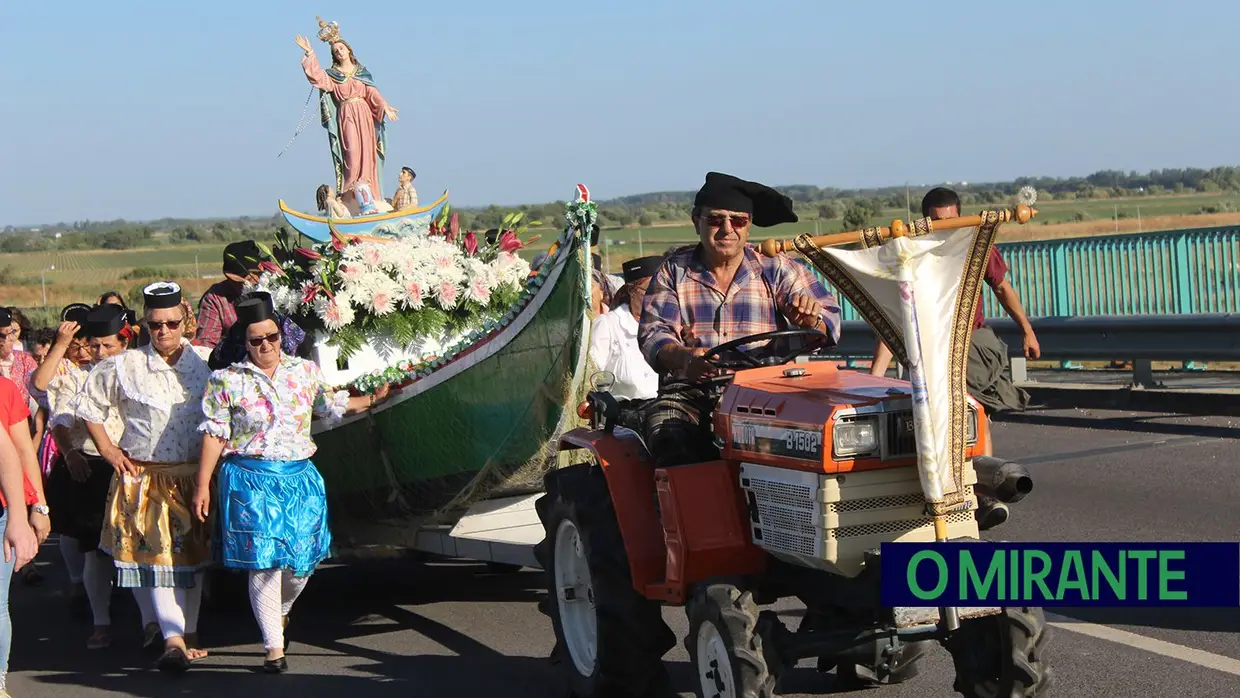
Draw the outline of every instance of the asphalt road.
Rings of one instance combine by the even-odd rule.
[[[15,638],[8,689],[17,698],[215,696],[246,695],[315,697],[562,697],[563,691],[545,659],[554,643],[549,622],[535,609],[543,578],[536,571],[492,575],[476,564],[369,563],[353,568],[332,567],[318,572],[292,615],[289,674],[269,676],[254,673],[261,662],[261,638],[244,602],[229,612],[204,611],[201,634],[213,654],[183,678],[168,678],[151,669],[151,657],[140,654],[137,613],[128,597],[117,596],[114,646],[92,653],[84,649],[90,621],[74,618],[59,592],[63,580],[56,551],[49,545],[40,560],[48,578],[40,588],[14,583],[12,609]],[[995,423],[997,454],[1029,463],[1036,481],[1034,493],[1013,507],[1013,519],[995,534],[1010,540],[1103,540],[1234,541],[1240,539],[1240,480],[1237,475],[1240,420],[1067,410],[1026,414],[1019,421]],[[1060,609],[1051,648],[1057,696],[1240,696],[1240,609],[1165,612],[1128,609],[1109,611]],[[928,659],[920,676],[906,684],[864,693],[895,697],[951,696],[952,673],[948,656],[942,650]],[[781,695],[802,697],[837,694],[831,679],[804,665],[785,676]],[[693,678],[684,650],[678,646],[666,659],[685,696],[691,696]],[[686,632],[683,612],[670,608],[665,615],[676,631]]]

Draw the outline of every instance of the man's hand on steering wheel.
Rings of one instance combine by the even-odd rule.
[[[725,375],[730,372],[716,366],[709,360],[701,357],[708,352],[706,348],[689,349],[683,370],[687,379],[693,382],[700,382],[710,378]]]

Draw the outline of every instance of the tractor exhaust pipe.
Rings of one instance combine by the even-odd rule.
[[[975,489],[978,494],[992,497],[1003,503],[1012,503],[1022,500],[1033,488],[1032,478],[1026,467],[1018,463],[987,456],[978,456],[973,463],[978,481]]]

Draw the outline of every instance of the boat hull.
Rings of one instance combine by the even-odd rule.
[[[429,225],[442,211],[448,200],[448,191],[446,190],[438,199],[426,206],[408,210],[361,217],[342,219],[331,219],[321,216],[307,214],[290,208],[283,200],[279,200],[279,209],[285,221],[302,235],[318,243],[329,242],[332,226],[343,236],[374,236],[376,228],[384,224],[390,224],[398,226],[412,226],[411,230],[420,230],[424,233]]]
[[[389,544],[392,536],[377,533],[385,528],[406,535],[420,524],[491,495],[538,489],[544,472],[556,461],[555,442],[560,432],[577,425],[576,408],[586,373],[590,319],[589,262],[581,242],[573,239],[571,247],[548,263],[543,283],[524,308],[488,338],[475,343],[444,366],[406,386],[384,406],[314,435],[318,450],[313,459],[326,481],[334,537],[346,549]]]

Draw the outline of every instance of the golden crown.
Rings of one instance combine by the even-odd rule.
[[[324,22],[321,17],[315,16],[319,26],[318,39],[329,44],[341,40],[338,23],[334,21],[330,22]]]

